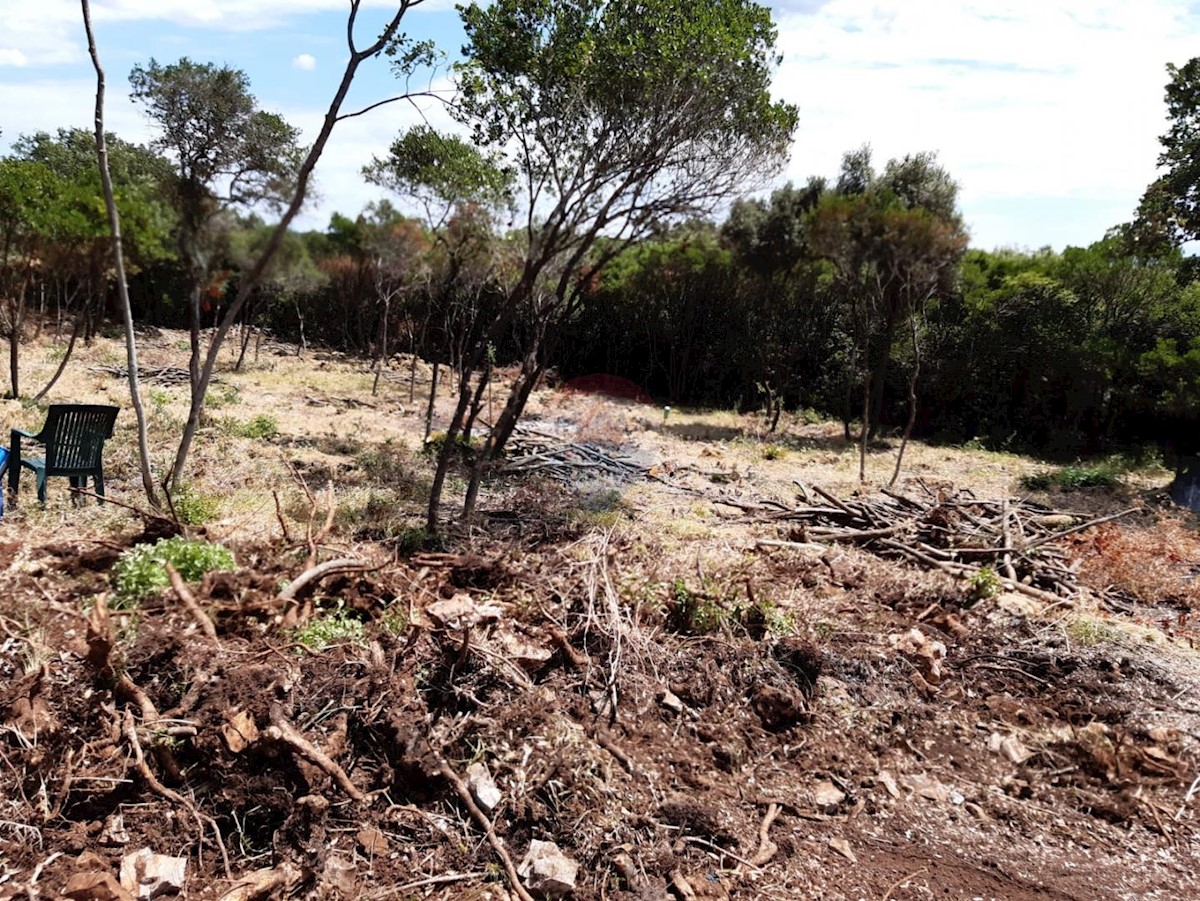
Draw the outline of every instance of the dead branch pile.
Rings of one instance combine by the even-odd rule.
[[[503,469],[505,473],[528,474],[536,473],[567,484],[585,478],[606,478],[622,483],[637,481],[646,475],[648,468],[606,447],[589,442],[572,442],[525,427],[518,427],[507,446],[508,458]]]
[[[173,366],[153,367],[139,367],[139,377],[142,381],[166,385],[186,385],[190,383],[190,377],[187,369]],[[91,367],[91,371],[110,375],[115,378],[124,379],[128,378],[128,368],[117,365],[99,365]]]
[[[878,496],[841,500],[815,486],[811,493],[802,485],[806,506],[759,513],[755,519],[797,523],[788,541],[761,541],[766,546],[811,546],[815,543],[853,543],[880,556],[903,559],[929,569],[936,569],[961,577],[979,577],[988,569],[1004,580],[1006,588],[1050,602],[1075,596],[1080,590],[1077,563],[1069,562],[1067,552],[1053,545],[1062,538],[1137,511],[1132,509],[1086,521],[1022,500],[981,500],[962,490],[954,495],[934,491],[915,498],[886,490]]]

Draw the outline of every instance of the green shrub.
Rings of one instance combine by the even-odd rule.
[[[206,399],[206,405],[211,409],[240,404],[242,400],[239,389],[235,386],[230,385],[211,392]]]
[[[1003,585],[997,573],[990,567],[985,566],[969,579],[970,597],[977,601],[985,600],[995,597],[1001,592]]]
[[[232,552],[218,544],[187,539],[177,536],[159,541],[153,545],[139,545],[123,552],[112,570],[113,583],[119,600],[128,605],[134,605],[170,585],[165,564],[171,564],[186,581],[197,581],[208,571],[228,571],[236,568]]]
[[[785,448],[777,444],[766,444],[761,449],[761,454],[764,460],[771,461],[779,460],[785,457],[787,452]]]
[[[175,489],[171,496],[171,503],[179,522],[188,525],[201,525],[215,517],[219,506],[219,500],[214,496],[196,492],[186,485],[181,485]]]
[[[260,414],[245,422],[232,419],[226,419],[221,422],[221,428],[226,434],[236,437],[259,440],[269,440],[278,436],[279,428],[276,418],[267,414]]]

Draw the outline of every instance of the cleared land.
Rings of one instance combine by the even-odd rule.
[[[478,527],[423,547],[417,530],[431,461],[419,451],[428,371],[397,364],[371,395],[373,375],[361,361],[267,345],[243,373],[221,372],[182,513],[206,521],[187,530],[233,548],[238,568],[120,609],[109,572],[124,551],[175,529],[117,506],[71,508],[63,479],[38,511],[30,482],[0,528],[0,897],[113,897],[122,859],[140,849],[185,859],[188,897],[507,898],[538,884],[537,874],[511,878],[534,841],[552,842],[577,866],[572,897],[584,899],[797,898],[1176,898],[1197,896],[1200,657],[1193,648],[1200,544],[1195,525],[1162,504],[1163,472],[1132,473],[1116,488],[1028,495],[1019,480],[1049,467],[1018,456],[916,444],[896,490],[919,505],[888,538],[945,533],[944,547],[978,544],[987,501],[1041,504],[1042,529],[1067,529],[1131,506],[1139,512],[1044,544],[1038,560],[1066,571],[1082,590],[1063,600],[1004,590],[997,576],[965,578],[932,566],[883,557],[869,538],[836,538],[788,512],[840,502],[859,512],[889,501],[877,492],[857,496],[857,455],[836,424],[785,420],[781,435],[762,437],[758,420],[729,413],[676,411],[544,389],[528,414],[542,444],[584,442],[648,470],[623,481],[582,469],[565,484],[533,471],[490,482]],[[121,365],[118,343],[102,339],[81,352],[50,399],[125,403],[125,384],[100,367]],[[146,384],[155,450],[165,465],[185,406],[186,387]],[[129,410],[108,453],[110,495],[140,505]],[[146,369],[186,365],[184,335],[165,332],[147,338]],[[26,384],[52,372],[56,348],[42,344],[26,351]],[[299,585],[310,565],[338,558],[362,562]],[[41,412],[5,402],[10,426],[37,426]],[[872,485],[889,478],[894,450],[872,451]]]

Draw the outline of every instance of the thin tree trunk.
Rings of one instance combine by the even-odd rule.
[[[75,318],[67,346],[64,355],[52,377],[40,392],[33,397],[34,404],[40,402],[50,391],[62,375],[70,359],[83,325],[85,311],[81,311]]]
[[[23,286],[19,297],[14,299],[12,304],[11,327],[9,338],[9,357],[11,392],[11,396],[15,399],[19,398],[19,346],[21,334],[23,327],[25,301],[24,296],[25,287]]]
[[[125,332],[129,388],[137,426],[140,467],[143,485],[149,503],[155,508],[159,508],[159,501],[153,480],[145,415],[140,396],[137,349],[125,270],[119,216],[115,202],[109,169],[104,122],[105,75],[99,59],[91,22],[89,0],[81,0],[82,13],[88,40],[89,51],[97,77],[95,116],[95,134],[98,162],[110,227],[118,296]]]
[[[869,432],[871,394],[871,379],[868,372],[864,374],[862,400],[863,418],[860,436],[860,454],[859,479],[860,483],[866,482],[865,467]]]
[[[177,484],[182,478],[201,419],[206,393],[212,378],[222,345],[251,293],[257,285],[280,246],[292,222],[298,214],[306,197],[310,178],[338,121],[342,118],[341,109],[360,65],[380,53],[396,33],[403,17],[413,4],[413,0],[401,0],[399,8],[384,28],[378,39],[368,47],[360,49],[354,44],[353,31],[361,0],[352,0],[346,31],[349,55],[341,80],[322,122],[322,126],[299,169],[292,198],[258,258],[240,285],[238,293],[213,334],[183,431],[169,478],[169,485]]]
[[[423,443],[428,443],[432,428],[432,420],[434,415],[440,365],[439,361],[435,360],[433,365],[430,392],[425,417]]]
[[[921,362],[917,320],[915,313],[912,318],[912,342],[914,357],[914,365],[908,386],[909,414],[902,440],[898,453],[892,477],[888,485],[889,489],[895,486],[900,473],[903,457],[914,427],[917,413],[917,395],[916,388],[919,376]]]
[[[390,317],[390,297],[385,300],[382,326],[381,331],[381,344],[375,376],[372,389],[372,396],[377,395],[379,382],[384,368],[388,360],[388,321]],[[412,399],[410,386],[410,404]],[[415,371],[415,354],[413,366]]]

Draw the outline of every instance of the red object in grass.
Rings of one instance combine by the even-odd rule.
[[[653,404],[654,400],[643,388],[625,377],[598,373],[571,379],[561,387],[565,392],[583,394],[600,394],[610,397],[632,401],[641,404]]]

